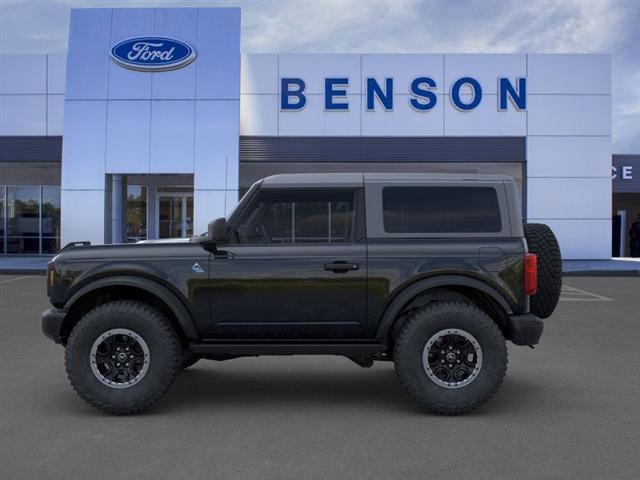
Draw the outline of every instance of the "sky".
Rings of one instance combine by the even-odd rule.
[[[444,1],[389,0],[347,1],[332,0],[314,1],[307,0],[289,1],[262,0],[246,1],[149,1],[68,0],[64,1],[34,0],[0,0],[0,53],[56,53],[66,51],[70,9],[83,7],[216,6],[242,6],[242,49],[244,53],[576,53],[612,53],[612,129],[613,153],[640,153],[640,0],[591,0],[557,1],[542,0]]]

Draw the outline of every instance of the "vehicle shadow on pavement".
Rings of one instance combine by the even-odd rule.
[[[360,413],[426,415],[411,399],[398,381],[392,365],[380,365],[368,370],[357,367],[326,370],[320,367],[296,370],[275,368],[257,371],[249,365],[239,368],[228,369],[211,361],[191,368],[181,373],[165,397],[147,415],[183,414],[188,415],[209,415],[213,413],[235,415],[250,411],[290,411],[302,409],[326,412],[333,410],[340,413],[351,410]],[[520,415],[523,410],[532,411],[539,410],[541,404],[556,411],[573,408],[565,401],[554,401],[563,397],[554,394],[556,387],[538,379],[534,382],[514,375],[507,378],[495,396],[481,408],[473,412],[470,416],[501,416]],[[58,414],[71,415],[105,416],[100,412],[90,407],[77,398],[67,388],[60,388],[54,398],[46,398],[46,403],[49,414],[55,406]]]
[[[392,368],[364,370],[354,365],[353,371],[332,371],[307,369],[291,371],[280,371],[273,369],[257,373],[250,370],[217,371],[211,368],[197,368],[183,372],[157,410],[167,410],[215,407],[221,409],[251,408],[255,406],[279,408],[285,406],[302,405],[306,408],[325,408],[329,405],[364,408],[385,408],[404,406],[411,402],[406,398]]]
[[[317,408],[321,410],[353,407],[362,410],[416,414],[425,414],[409,397],[400,384],[392,366],[363,370],[354,366],[353,372],[343,370],[338,372],[325,370],[273,371],[257,373],[250,370],[217,371],[210,368],[197,368],[183,372],[167,395],[153,411],[157,413],[172,412],[184,409],[215,409],[219,412],[223,410],[229,412],[256,407],[274,409],[290,409],[298,406],[308,409]],[[506,378],[504,383],[493,399],[472,415],[517,413],[548,399],[545,395],[545,386],[517,378]]]

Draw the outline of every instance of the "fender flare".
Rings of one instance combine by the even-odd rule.
[[[461,286],[475,289],[490,296],[508,314],[512,313],[511,307],[505,298],[499,291],[483,282],[469,277],[454,275],[441,275],[420,280],[402,289],[391,301],[386,307],[378,327],[376,338],[381,339],[385,339],[390,331],[397,316],[405,305],[413,298],[419,294],[425,291],[440,287]]]
[[[171,292],[168,288],[154,281],[143,277],[119,275],[114,275],[101,278],[90,282],[82,287],[71,296],[65,304],[64,308],[68,311],[81,298],[87,294],[98,289],[113,286],[125,286],[137,288],[145,291],[157,297],[169,307],[183,331],[186,337],[190,339],[197,339],[198,335],[191,315],[187,308],[175,293]]]

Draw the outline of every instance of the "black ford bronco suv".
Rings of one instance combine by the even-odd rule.
[[[506,339],[517,345],[536,345],[542,335],[543,321],[555,309],[561,289],[561,259],[557,240],[547,225],[523,223],[516,184],[511,177],[490,175],[370,174],[278,174],[255,183],[228,218],[211,221],[207,234],[187,240],[140,242],[136,244],[91,246],[83,242],[68,245],[48,264],[47,285],[52,308],[43,313],[42,325],[45,335],[66,347],[66,368],[74,390],[91,405],[109,413],[130,414],[147,410],[166,393],[179,371],[201,359],[226,360],[244,356],[310,354],[342,355],[367,368],[375,361],[393,361],[400,381],[414,399],[427,410],[448,415],[468,412],[488,401],[502,383],[507,367]]]

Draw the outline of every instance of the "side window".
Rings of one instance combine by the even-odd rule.
[[[385,187],[382,192],[384,228],[387,233],[489,233],[500,232],[502,228],[499,204],[496,190],[491,187],[463,187],[430,186],[426,187]]]
[[[297,244],[334,243],[338,244],[351,243],[353,239],[355,217],[354,210],[354,190],[304,190],[264,190],[259,193],[256,199],[243,214],[236,225],[240,244]]]

